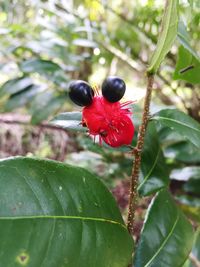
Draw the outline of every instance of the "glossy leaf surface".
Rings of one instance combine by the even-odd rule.
[[[38,266],[49,267],[55,267],[59,266],[68,267],[92,267],[96,266],[101,267],[109,266],[120,267],[126,267],[130,260],[132,249],[132,240],[127,231],[118,208],[112,196],[103,184],[93,175],[83,169],[47,160],[42,160],[18,157],[0,161],[0,181],[1,185],[0,192],[0,199],[1,203],[0,212],[0,233],[1,237],[0,244],[0,261],[3,266],[26,266],[34,267]]]
[[[161,190],[155,197],[152,201],[147,212],[146,218],[144,224],[138,246],[136,250],[135,258],[134,263],[134,267],[155,267],[160,266],[164,267],[175,266],[182,266],[186,259],[192,247],[193,241],[193,234],[192,227],[189,222],[183,214],[176,205],[170,194],[165,190]]]
[[[165,126],[169,127],[172,131],[176,132],[189,141],[195,145],[195,146],[200,148],[200,124],[189,116],[182,112],[178,110],[174,109],[165,109],[157,113],[156,112],[152,118],[152,120],[156,121],[158,125]]]
[[[148,126],[145,138],[144,147],[142,154],[142,158],[141,167],[142,174],[140,176],[140,183],[138,189],[139,193],[142,195],[148,195],[159,190],[164,187],[168,185],[169,181],[169,173],[167,169],[167,165],[166,165],[161,147],[159,143],[158,135],[155,127],[154,122],[150,122]]]

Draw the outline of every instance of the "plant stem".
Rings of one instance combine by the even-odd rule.
[[[130,193],[129,198],[128,216],[127,221],[127,227],[130,234],[134,233],[133,232],[133,229],[135,216],[135,212],[137,204],[138,193],[137,192],[139,173],[141,161],[141,155],[144,143],[144,139],[147,126],[149,118],[149,112],[151,97],[153,86],[154,78],[154,74],[148,74],[147,72],[147,86],[146,93],[144,101],[144,109],[142,119],[142,123],[140,127],[139,126],[138,138],[136,146],[133,150],[133,152],[135,155],[135,159],[133,165],[131,177]]]
[[[190,253],[189,258],[191,262],[192,262],[195,267],[200,267],[200,262],[197,258],[193,253]]]
[[[46,128],[59,131],[62,131],[66,133],[66,130],[64,128],[57,126],[52,125],[47,122],[41,122],[40,124],[34,125],[30,123],[30,117],[28,116],[24,116],[20,114],[14,114],[16,115],[10,114],[1,114],[0,117],[0,124],[4,124],[2,123],[9,124],[15,124],[24,126],[28,126],[42,128]]]

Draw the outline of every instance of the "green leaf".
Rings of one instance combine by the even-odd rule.
[[[52,73],[60,70],[61,68],[55,63],[49,60],[35,59],[31,59],[26,61],[25,61],[21,63],[20,67],[23,72],[28,73],[36,72],[42,74],[46,75],[48,74],[52,74]]]
[[[178,55],[178,59],[173,77],[176,80],[184,80],[189,82],[193,84],[199,84],[200,82],[200,78],[199,74],[200,70],[200,60],[198,59],[186,49],[182,46],[180,46],[179,49]]]
[[[175,159],[182,162],[189,163],[200,163],[200,150],[195,146],[191,143],[187,141],[183,141],[167,146],[165,150],[164,151],[165,157],[167,157]]]
[[[31,101],[35,96],[36,95],[43,90],[43,87],[38,85],[31,85],[24,90],[18,93],[11,95],[7,102],[6,103],[4,108],[6,112],[11,111],[14,109],[21,107],[25,105]]]
[[[174,109],[164,109],[166,110],[162,110],[159,112],[154,114],[151,120],[155,120],[158,125],[167,126],[173,131],[176,132],[196,146],[200,148],[200,124],[192,118],[184,113],[178,110]]]
[[[167,169],[161,147],[158,140],[158,137],[154,123],[155,122],[150,122],[148,125],[147,132],[145,137],[144,148],[142,154],[141,169],[142,173],[140,176],[140,183],[138,187],[138,190],[141,195],[145,196],[154,193],[152,192],[156,192],[162,188],[167,186],[169,182],[169,172]]]
[[[0,261],[2,266],[25,266],[34,267],[38,266],[49,267],[56,267],[60,266],[67,267],[92,267],[96,266],[101,267],[109,266],[116,267],[127,267],[130,260],[133,246],[132,240],[125,226],[118,208],[111,194],[99,179],[84,169],[52,161],[29,158],[18,157],[0,161],[0,181],[1,185],[0,190],[0,198],[1,202],[0,211],[0,233],[1,237],[0,246]]]
[[[154,198],[149,206],[139,242],[136,251],[134,263],[134,267],[155,267],[159,266],[166,267],[173,266],[175,267],[182,266],[186,259],[192,247],[193,239],[193,234],[192,227],[184,215],[181,211],[176,205],[170,194],[165,190],[161,190]]]
[[[87,128],[82,126],[81,122],[82,120],[82,113],[80,112],[68,112],[66,113],[62,113],[56,116],[50,123],[57,126],[61,127],[67,130],[82,131],[87,131]]]
[[[156,73],[156,72],[164,58],[171,48],[172,44],[173,44],[177,34],[178,22],[178,0],[167,0],[166,3],[165,12],[163,17],[161,31],[158,38],[158,41],[156,49],[150,61],[150,63],[147,71],[150,73]]]
[[[178,25],[178,39],[182,46],[189,52],[191,52],[189,53],[198,60],[200,60],[199,56],[198,55],[195,50],[191,47],[190,42],[191,39],[183,22],[184,21],[180,21]]]
[[[18,93],[21,91],[25,90],[25,89],[33,84],[32,79],[28,77],[23,77],[21,78],[16,78],[8,81],[4,84],[1,86],[0,91],[0,97],[4,96],[5,95],[10,95]]]
[[[46,119],[51,115],[58,111],[66,101],[66,97],[62,95],[57,96],[52,92],[46,91],[39,94],[38,94],[31,104],[31,111],[32,115],[31,122],[33,124],[37,124]]]

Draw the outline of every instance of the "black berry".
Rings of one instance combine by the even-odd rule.
[[[81,80],[77,80],[70,83],[69,88],[69,96],[72,101],[76,104],[80,106],[89,106],[92,102],[94,94],[94,92],[91,86],[86,82]]]
[[[124,95],[126,88],[125,82],[120,78],[119,77],[111,76],[107,78],[106,78],[103,83],[102,86],[102,93],[104,97],[108,101],[113,103],[119,101]]]

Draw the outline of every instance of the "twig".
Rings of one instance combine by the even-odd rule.
[[[135,213],[137,202],[137,196],[138,198],[137,192],[138,180],[139,176],[139,172],[141,161],[141,155],[144,143],[144,139],[147,126],[149,118],[149,112],[151,97],[153,87],[154,79],[154,74],[147,74],[147,88],[144,103],[144,109],[142,119],[142,123],[139,129],[138,136],[137,144],[133,151],[135,155],[135,158],[131,176],[131,182],[129,200],[128,216],[127,223],[127,227],[130,234],[134,233],[133,232],[134,221]]]
[[[101,46],[112,54],[114,55],[129,66],[134,70],[137,71],[142,71],[144,70],[142,66],[136,61],[132,59],[126,54],[122,52],[122,51],[111,45],[107,43],[102,43],[104,42],[97,41]]]
[[[190,253],[189,258],[192,263],[195,267],[200,267],[200,262],[193,253]]]
[[[47,128],[49,129],[62,131],[66,133],[66,130],[61,127],[52,125],[47,122],[43,122],[39,124],[35,125],[33,125],[29,122],[30,120],[30,118],[26,116],[22,117],[22,116],[17,117],[19,118],[12,118],[12,116],[10,115],[2,115],[1,113],[0,118],[0,124],[4,123],[7,124],[14,124],[28,126],[43,128]]]

